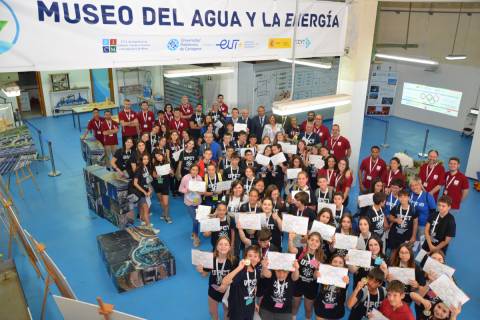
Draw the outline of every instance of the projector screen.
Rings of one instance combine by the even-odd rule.
[[[401,104],[414,107],[455,117],[457,117],[462,96],[462,92],[446,89],[405,82],[403,88]]]

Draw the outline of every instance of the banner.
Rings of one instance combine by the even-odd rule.
[[[101,0],[69,0],[62,1],[40,0],[0,0],[0,72],[17,71],[48,71],[53,70],[181,64],[265,60],[291,57],[294,44],[297,58],[343,55],[344,51],[348,9],[346,3],[309,0],[300,0],[299,11],[295,16],[295,0],[201,0],[119,0],[115,1]],[[295,23],[297,27],[295,45],[293,40]]]
[[[371,68],[366,113],[368,115],[387,116],[391,114],[391,109],[394,103],[398,78],[398,74],[393,65],[386,63],[380,64],[373,64]]]

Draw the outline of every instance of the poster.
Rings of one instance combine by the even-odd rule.
[[[392,106],[393,106],[398,80],[398,74],[393,65],[386,63],[372,64],[368,91],[366,113],[368,115],[386,116],[390,115]]]

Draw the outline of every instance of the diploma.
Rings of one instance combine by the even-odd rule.
[[[458,307],[456,306],[462,305],[469,301],[469,297],[460,289],[456,285],[451,278],[444,274],[428,285],[431,286],[430,287],[444,303],[448,306],[453,306]]]
[[[255,160],[257,163],[263,166],[268,166],[270,164],[271,158],[263,155],[264,154],[257,153]]]
[[[268,269],[273,270],[277,270],[294,271],[294,267],[293,266],[296,259],[296,258],[295,254],[285,253],[280,253],[276,252],[268,251]]]
[[[357,236],[345,235],[340,233],[336,233],[335,236],[335,241],[334,248],[339,249],[349,250],[350,249],[355,249],[357,245],[358,241],[358,237]]]
[[[336,229],[334,226],[331,226],[323,223],[319,221],[315,220],[312,225],[310,232],[319,232],[323,240],[331,241],[335,233]]]
[[[201,220],[208,219],[210,218],[211,210],[212,208],[209,206],[201,205],[200,204],[196,210],[196,220]]]
[[[290,168],[292,169],[287,169],[287,179],[297,179],[298,173],[299,173],[303,170],[300,168]]]
[[[303,217],[299,216],[299,217],[289,214],[286,214],[282,216],[282,229],[283,231],[288,233],[292,232],[296,234],[302,235],[306,235],[308,231],[308,223],[309,221],[307,217]]]
[[[215,125],[216,128],[219,129],[223,127],[223,123],[219,120],[217,120],[214,125]]]
[[[289,143],[279,142],[280,146],[281,144],[282,150],[283,152],[289,154],[296,154],[297,152],[297,145],[291,144]]]
[[[282,164],[282,163],[287,161],[283,152],[281,152],[271,157],[271,160],[273,165],[277,165]]]
[[[430,257],[428,257],[423,267],[423,270],[428,273],[430,272],[434,272],[437,276],[444,274],[450,277],[452,277],[455,271],[455,269],[447,265],[441,263],[434,259]]]
[[[164,176],[170,174],[171,169],[170,164],[166,164],[164,165],[160,165],[155,167],[156,171],[159,176]]]
[[[239,228],[251,230],[261,230],[262,221],[262,216],[258,214],[254,213],[241,213],[238,215],[237,226]]]
[[[206,190],[206,185],[205,181],[202,181],[190,180],[188,186],[189,191],[196,192],[205,192]]]
[[[427,252],[425,250],[421,249],[420,250],[415,258],[415,261],[420,264],[423,260],[424,258],[427,254]]]
[[[385,316],[382,313],[376,309],[371,309],[373,310],[369,313],[371,314],[369,318],[367,319],[372,320],[390,320]]]
[[[414,281],[415,279],[415,270],[416,269],[412,268],[388,267],[389,274],[391,274],[393,278],[400,281],[406,285],[409,285],[410,281]]]
[[[173,159],[178,162],[180,157],[181,152],[185,149],[181,149],[177,151],[172,154]]]
[[[238,123],[238,122],[234,124],[234,132],[238,132],[245,131],[246,133],[247,129],[247,124],[242,123]]]
[[[220,219],[218,218],[211,218],[209,219],[200,220],[199,222],[200,224],[200,232],[206,232],[211,231],[213,232],[220,231],[221,227],[220,226]]]
[[[372,206],[373,204],[373,193],[369,193],[371,194],[367,194],[358,196],[358,204],[360,208],[366,207],[368,206]]]
[[[254,148],[241,148],[240,151],[240,156],[243,158],[245,156],[245,152],[248,150],[251,150],[254,155],[255,153],[255,152]]]
[[[217,182],[216,188],[215,190],[216,192],[229,191],[231,187],[232,181],[233,180],[229,180],[225,181],[221,181]]]
[[[320,277],[317,278],[317,282],[323,284],[336,286],[337,287],[346,288],[346,284],[343,279],[346,276],[348,276],[348,269],[346,268],[336,267],[325,264],[320,264],[319,269]]]
[[[325,164],[323,159],[322,156],[318,155],[309,155],[308,158],[309,163],[313,165],[314,165],[314,167],[318,169],[322,169],[323,168]]]
[[[371,255],[372,257],[371,251],[365,250],[349,249],[347,254],[348,258],[347,264],[349,265],[361,267],[366,268],[370,268],[371,264]]]
[[[321,209],[325,208],[329,208],[334,215],[336,214],[336,205],[332,203],[330,203],[318,202],[317,207],[318,207],[318,211],[319,213]]]
[[[207,269],[213,269],[213,253],[211,252],[206,252],[194,249],[192,249],[191,252],[192,260],[192,264],[196,266],[200,265]]]
[[[258,153],[262,153],[262,155],[265,149],[268,144],[258,144],[257,147],[257,151]]]

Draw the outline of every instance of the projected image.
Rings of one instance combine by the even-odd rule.
[[[401,104],[410,106],[455,117],[457,117],[462,96],[462,92],[446,89],[426,86],[419,84],[404,82]]]

